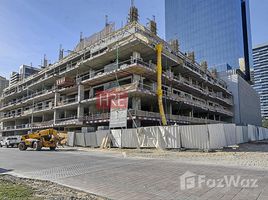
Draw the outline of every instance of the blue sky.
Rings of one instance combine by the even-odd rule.
[[[130,0],[0,0],[0,76],[4,76],[9,77],[10,71],[18,71],[20,64],[33,64],[33,66],[37,66],[41,64],[44,53],[52,63],[57,60],[59,45],[62,44],[64,49],[73,49],[78,41],[81,30],[84,36],[88,36],[98,31],[103,28],[105,21],[105,15],[109,15],[109,21],[115,22],[117,27],[121,27],[122,24],[125,24],[130,4]],[[251,20],[253,45],[261,43],[268,42],[268,28],[267,24],[268,16],[268,0],[250,0],[251,12]],[[159,35],[164,38],[164,0],[135,0],[135,4],[139,9],[141,23],[146,24],[149,18],[155,15],[158,23]]]

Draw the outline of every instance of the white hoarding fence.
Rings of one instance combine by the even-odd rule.
[[[117,147],[121,148],[122,147],[122,143],[121,138],[122,140],[122,136],[121,133],[122,135],[122,130],[118,129],[116,130],[111,130],[111,135],[112,143],[113,147]]]
[[[236,125],[234,124],[223,124],[225,136],[226,136],[226,140],[227,146],[237,145],[235,144],[237,144],[236,131]]]
[[[148,148],[171,149],[183,148],[190,149],[198,149],[202,150],[217,149],[247,142],[268,139],[268,129],[254,126],[253,125],[243,126],[237,126],[234,124],[211,124],[207,125],[194,125],[172,126],[163,126],[143,127],[135,129],[125,129],[103,130],[99,130],[95,132],[83,133],[85,132],[80,133],[68,132],[68,146],[87,146],[96,147],[100,146],[104,138],[109,135],[111,138],[113,147],[126,148]]]
[[[122,136],[121,134],[122,138],[121,139],[122,143],[122,147],[125,148],[138,148],[140,147],[139,144],[137,132],[137,129],[123,129],[122,132]]]
[[[85,135],[85,139],[86,147],[97,147],[98,145],[97,146],[97,141],[96,132],[87,132],[89,133],[84,133]]]
[[[248,135],[249,141],[254,141],[258,140],[258,131],[257,127],[256,127],[252,125],[248,125]]]
[[[177,148],[181,148],[181,144],[180,127],[178,126],[167,126],[165,127],[160,127],[160,130],[163,129],[165,130],[165,136],[166,148],[177,149]]]
[[[195,126],[182,126],[180,127],[181,143],[181,147],[185,148],[194,149],[209,149],[209,136],[208,129],[207,125],[197,125]]]
[[[240,144],[244,143],[243,128],[243,126],[236,126],[236,144]]]
[[[206,126],[208,126],[209,136],[209,145],[210,149],[216,149],[224,147],[228,145],[226,141],[226,135],[224,129],[224,125],[222,124],[210,124]]]

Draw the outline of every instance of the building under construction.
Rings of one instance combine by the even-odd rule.
[[[109,126],[110,114],[110,108],[99,109],[96,105],[98,100],[97,96],[100,91],[118,90],[126,92],[128,97],[127,122],[127,127],[134,127],[173,124],[197,124],[227,122],[231,122],[233,111],[232,94],[228,91],[225,83],[216,77],[216,72],[208,72],[205,61],[200,65],[196,63],[193,53],[185,54],[179,51],[178,41],[174,40],[168,43],[157,36],[157,27],[154,19],[146,27],[138,24],[138,11],[133,5],[130,9],[129,22],[121,29],[115,31],[114,24],[107,23],[102,31],[87,38],[81,37],[80,42],[70,54],[64,57],[63,50],[60,50],[59,61],[51,65],[46,65],[37,73],[13,84],[4,90],[1,100],[1,109],[2,135],[24,134],[28,131],[52,127],[57,129],[78,130],[82,127],[91,127],[95,129]]]

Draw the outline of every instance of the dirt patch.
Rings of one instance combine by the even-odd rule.
[[[100,197],[95,195],[80,191],[76,190],[47,181],[45,181],[30,179],[21,178],[8,175],[0,175],[0,199],[7,200],[11,199],[26,200],[65,200],[107,200],[106,198]]]

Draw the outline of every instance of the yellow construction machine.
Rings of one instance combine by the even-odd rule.
[[[42,130],[24,135],[21,137],[21,141],[19,145],[18,144],[19,150],[23,151],[27,149],[28,147],[32,148],[37,151],[39,151],[44,147],[50,148],[50,150],[55,150],[58,144],[59,143],[60,143],[62,139],[65,139],[59,136],[57,131],[53,129],[45,129],[47,130]]]

